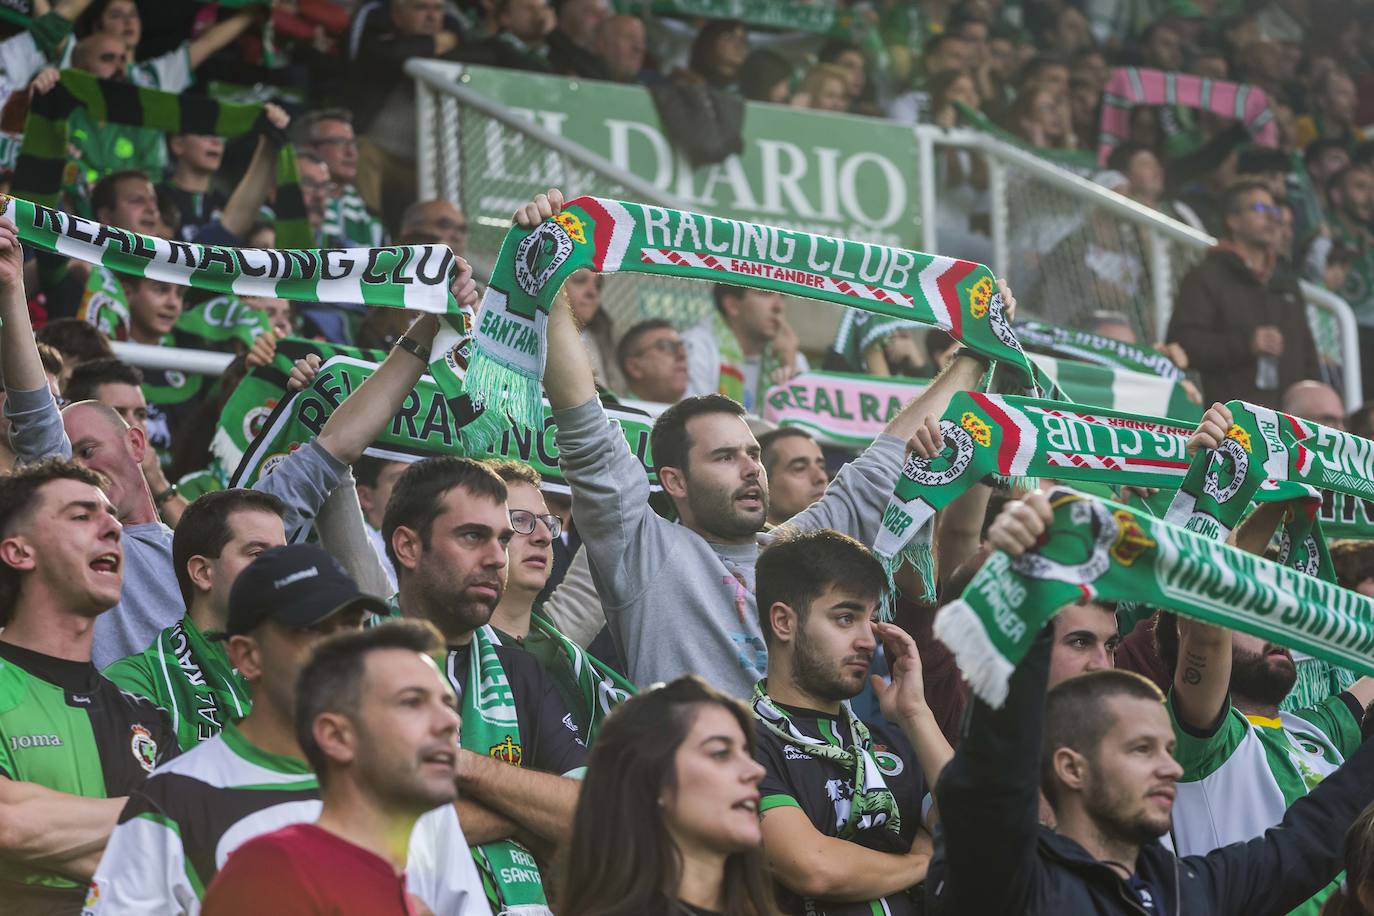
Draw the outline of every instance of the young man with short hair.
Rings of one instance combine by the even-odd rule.
[[[780,525],[817,502],[823,496],[829,481],[825,458],[820,447],[811,434],[800,428],[785,426],[765,433],[759,437],[762,459],[769,483],[769,503],[768,522],[773,525]]]
[[[737,400],[750,410],[761,412],[764,392],[775,382],[776,371],[804,372],[810,369],[806,357],[799,352],[788,361],[775,344],[786,325],[782,293],[717,283],[712,289],[716,309],[712,316],[681,334],[687,349],[689,378],[687,393],[693,395],[720,393]]]
[[[768,483],[758,444],[743,418],[743,406],[719,394],[690,397],[667,410],[655,422],[651,444],[660,484],[680,517],[678,524],[659,517],[649,505],[649,478],[597,400],[593,370],[566,301],[558,301],[550,311],[544,389],[555,416],[560,466],[572,490],[579,529],[610,628],[633,683],[650,684],[694,672],[737,698],[749,697],[754,683],[766,674],[766,652],[753,593],[754,568],[769,507]],[[797,530],[830,528],[873,543],[911,438],[926,414],[941,415],[954,393],[975,386],[988,364],[980,357],[961,352],[943,374],[886,426],[870,447],[841,471],[818,503],[786,523]],[[551,189],[515,214],[518,225],[531,228],[562,208],[562,193]],[[1015,304],[1004,286],[1000,290],[1009,316]]]
[[[298,678],[295,738],[318,778],[322,808],[314,823],[300,821],[250,840],[233,853],[208,889],[202,912],[208,916],[234,916],[258,908],[266,901],[277,913],[340,912],[379,914],[419,914],[415,896],[408,889],[415,871],[415,826],[439,805],[448,808],[456,797],[459,761],[457,700],[431,656],[439,644],[433,629],[417,621],[393,621],[365,631],[343,635],[322,643]],[[439,912],[477,916],[488,912],[475,879],[464,899],[447,903]],[[461,868],[460,862],[444,862],[446,868]]]
[[[506,585],[491,618],[491,628],[502,645],[514,645],[534,656],[546,674],[554,682],[579,731],[590,745],[603,718],[633,692],[633,685],[560,632],[548,615],[560,602],[560,591],[556,589],[540,607],[535,604],[550,578],[553,562],[552,543],[561,535],[562,519],[551,513],[541,490],[543,479],[533,467],[514,460],[488,462],[507,487],[507,505],[514,535],[507,545],[508,559]]]
[[[275,496],[251,490],[235,488],[205,494],[186,509],[173,537],[172,552],[177,581],[187,612],[181,620],[161,632],[146,650],[119,660],[104,670],[105,676],[130,693],[145,697],[170,713],[183,752],[217,735],[228,722],[245,717],[251,707],[248,684],[230,661],[223,642],[213,638],[228,626],[230,590],[239,573],[264,552],[286,544],[282,526],[283,506]]]
[[[924,879],[931,852],[930,838],[922,823],[923,784],[933,785],[952,753],[924,699],[919,656],[912,638],[893,625],[877,623],[877,609],[886,578],[878,560],[856,540],[823,529],[781,538],[761,553],[757,567],[760,622],[769,646],[768,677],[755,686],[756,758],[767,770],[759,788],[765,854],[781,889],[779,901],[783,913],[852,916],[877,912],[905,916],[918,912],[908,891]],[[881,642],[895,671],[891,684],[875,684],[885,717],[900,724],[901,732],[885,724],[865,725],[848,705],[863,689],[872,659]]]
[[[486,464],[456,457],[439,457],[413,463],[398,479],[385,513],[383,532],[399,581],[398,608],[403,617],[427,620],[440,630],[447,647],[440,666],[451,686],[462,698],[459,817],[444,815],[452,828],[461,822],[488,887],[488,898],[495,912],[518,905],[545,906],[540,870],[533,853],[567,838],[580,785],[573,779],[585,766],[586,747],[556,688],[532,656],[516,647],[499,644],[488,625],[506,587],[507,546],[516,533],[507,506],[507,484]]]
[[[90,661],[95,621],[119,601],[123,574],[122,531],[99,474],[68,461],[53,460],[23,467],[0,478],[0,704],[0,854],[0,895],[6,913],[75,915],[81,908],[85,887],[124,800],[157,764],[177,754],[175,735],[165,713],[148,701],[125,693],[100,675]]]
[[[989,916],[1056,916],[1067,913],[1131,914],[1148,913],[1229,914],[1290,911],[1329,882],[1343,866],[1343,834],[1374,795],[1374,747],[1363,748],[1312,792],[1289,807],[1280,829],[1200,855],[1180,858],[1158,842],[1169,829],[1181,767],[1173,758],[1175,736],[1160,691],[1142,677],[1125,671],[1096,671],[1066,680],[1045,695],[1052,647],[1051,628],[1045,627],[1011,677],[1006,704],[998,710],[975,698],[966,733],[935,789],[943,826],[927,880],[931,913]],[[1047,528],[1039,513],[1009,505],[989,529],[989,543],[1013,557],[1034,549]],[[1058,823],[1053,830],[1038,823],[1037,806],[1042,787]]]

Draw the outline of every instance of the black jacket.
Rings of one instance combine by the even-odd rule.
[[[1086,916],[1145,913],[1116,871],[1091,857],[1079,844],[1038,824],[1039,760],[1051,647],[1046,628],[1012,677],[1008,699],[1001,711],[975,699],[967,733],[935,789],[942,820],[927,881],[930,913],[964,916]],[[1141,850],[1136,873],[1158,892],[1157,912],[1166,916],[1282,916],[1328,884],[1342,867],[1344,835],[1351,822],[1374,797],[1374,742],[1368,742],[1335,773],[1291,806],[1281,824],[1257,839],[1180,859],[1155,841]]]

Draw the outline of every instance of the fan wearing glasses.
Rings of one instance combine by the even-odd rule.
[[[570,645],[549,619],[565,617],[570,597],[561,586],[536,608],[536,599],[549,579],[553,561],[552,542],[561,536],[563,525],[559,516],[551,513],[541,492],[543,481],[536,469],[517,461],[501,460],[487,463],[507,485],[507,503],[510,524],[515,533],[507,545],[506,584],[490,622],[501,644],[521,648],[533,655],[546,675],[554,682],[581,735],[587,735],[594,715],[570,653]]]

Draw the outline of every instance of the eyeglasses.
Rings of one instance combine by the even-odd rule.
[[[639,350],[639,354],[642,354],[648,350],[652,349],[666,355],[675,356],[685,351],[686,347],[685,343],[679,339],[674,339],[662,338],[647,345]]]
[[[1277,206],[1259,201],[1257,201],[1251,205],[1253,211],[1276,219],[1280,217],[1281,211]]]
[[[329,137],[325,138],[320,138],[313,141],[313,146],[337,146],[349,148],[356,148],[357,144],[356,139],[351,137]]]
[[[549,532],[551,538],[557,538],[561,535],[562,523],[560,517],[550,514],[537,514],[526,510],[517,509],[509,511],[509,519],[512,527],[516,533],[523,535],[531,535],[535,532],[537,520],[542,520]]]

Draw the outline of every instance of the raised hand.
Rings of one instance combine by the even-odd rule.
[[[889,681],[872,674],[871,682],[884,717],[894,722],[910,721],[924,713],[927,707],[924,691],[921,659],[916,644],[910,635],[894,624],[875,622],[871,624],[875,637],[881,642],[891,675]]]
[[[1216,401],[1205,413],[1197,429],[1188,439],[1186,449],[1189,455],[1195,454],[1200,448],[1213,449],[1219,446],[1233,422],[1233,416],[1224,404]]]
[[[1013,556],[1019,556],[1036,547],[1053,519],[1053,512],[1046,492],[1038,490],[1029,493],[1020,500],[1007,503],[1001,512],[989,527],[987,540],[990,546]]]
[[[551,188],[546,193],[536,195],[532,201],[520,207],[514,215],[513,220],[516,225],[528,229],[533,228],[546,219],[561,211],[564,204],[564,196],[560,190]]]

